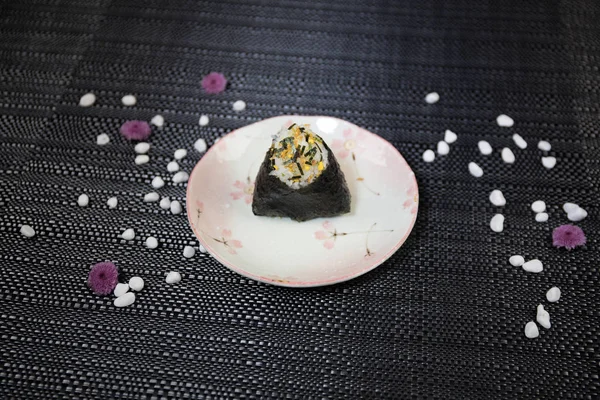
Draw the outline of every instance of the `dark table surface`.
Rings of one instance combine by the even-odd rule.
[[[599,129],[600,3],[596,1],[443,1],[283,0],[197,1],[3,0],[0,9],[0,398],[152,399],[289,398],[590,399],[599,397],[599,262],[598,239]],[[402,152],[417,175],[422,196],[418,220],[410,239],[389,261],[367,275],[341,285],[298,291],[257,283],[232,273],[205,253],[185,260],[183,246],[198,245],[184,215],[175,216],[141,200],[153,175],[163,172],[176,147],[190,150],[181,166],[189,172],[201,156],[191,144],[201,136],[209,143],[235,128],[279,114],[331,115],[349,120],[387,139]],[[114,260],[127,276],[142,275],[147,284],[132,307],[115,308],[110,297],[97,297],[85,286],[89,266],[102,260]],[[158,112],[165,116],[165,127],[151,137],[151,163],[136,166],[132,146],[119,136],[118,128],[126,119],[149,119]],[[582,205],[590,215],[579,224],[588,235],[588,246],[568,253],[551,247],[551,229],[568,221],[560,206],[568,200]],[[497,210],[487,199],[492,189],[501,189],[507,199],[505,232],[493,234],[488,223]],[[446,128],[460,135],[449,155],[424,164],[420,155],[440,140]],[[523,330],[541,303],[551,314],[552,327],[527,340]],[[220,96],[205,95],[199,81],[210,71],[222,71],[231,84]],[[507,263],[513,253],[544,260],[545,271],[534,275]],[[552,171],[542,168],[537,141],[549,140],[558,163]],[[549,222],[536,224],[530,206],[538,198],[549,204]],[[93,108],[78,107],[79,97],[90,90],[99,97]],[[514,165],[503,164],[498,151],[508,145],[518,156]],[[498,128],[494,118],[503,112],[515,118],[514,128]],[[168,184],[161,192],[184,201],[185,187]],[[554,285],[564,293],[559,303],[547,303],[544,293]],[[174,287],[164,283],[169,270],[181,270],[184,280]],[[477,161],[486,172],[479,180],[467,173],[467,162]],[[487,158],[478,153],[477,141],[487,139],[496,151]],[[160,248],[149,252],[142,240],[151,233],[160,239]],[[18,234],[21,224],[32,224],[38,234],[29,240]],[[510,138],[516,131],[530,143],[526,150],[518,150]],[[127,243],[117,237],[128,226],[138,231],[136,240]],[[119,101],[128,92],[137,95],[137,106],[126,108]],[[428,91],[440,92],[441,101],[432,106],[422,100]],[[231,103],[241,98],[249,105],[243,113],[232,112]],[[76,198],[85,191],[91,198],[89,207],[77,207]],[[111,144],[101,147],[94,142],[98,134],[109,133]],[[119,207],[109,211],[105,199],[117,195]],[[198,126],[200,113],[212,117],[208,127]]]

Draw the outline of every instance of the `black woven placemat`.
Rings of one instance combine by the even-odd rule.
[[[598,88],[600,3],[596,1],[427,1],[387,2],[354,0],[198,1],[3,0],[0,7],[0,398],[14,399],[310,398],[389,399],[440,398],[593,399],[599,395],[598,363],[600,258],[597,242],[600,173]],[[181,166],[189,172],[200,157],[191,146],[201,136],[210,144],[232,129],[279,114],[330,115],[349,120],[387,139],[402,152],[417,175],[422,195],[418,220],[410,239],[389,261],[369,274],[341,285],[307,290],[293,290],[256,283],[229,271],[205,253],[185,260],[182,247],[197,244],[184,215],[175,216],[141,200],[153,175],[163,172],[177,147],[190,150]],[[147,285],[133,306],[118,310],[110,298],[93,295],[85,283],[89,266],[103,260],[114,260],[127,276],[142,275]],[[567,253],[551,247],[551,229],[568,221],[560,206],[568,200],[584,206],[590,215],[579,224],[589,236],[586,248]],[[136,167],[132,147],[117,134],[125,119],[149,119],[160,112],[166,125],[152,135],[151,163]],[[488,224],[496,210],[487,199],[492,189],[502,189],[507,199],[505,232],[494,235]],[[440,141],[446,128],[459,133],[449,155],[426,165],[420,155]],[[541,302],[551,314],[552,328],[529,340],[522,331]],[[208,97],[199,82],[211,70],[225,73],[231,84],[223,94]],[[544,260],[545,271],[534,275],[507,264],[511,254]],[[554,170],[543,169],[536,145],[539,139],[549,140],[558,162]],[[536,223],[529,205],[538,198],[549,204],[549,222]],[[507,145],[518,153],[515,165],[503,164],[497,151]],[[80,96],[92,90],[99,98],[92,108],[77,107]],[[481,156],[476,143],[485,138],[497,149],[492,157]],[[504,112],[517,121],[512,129],[497,127],[495,117]],[[169,270],[181,270],[184,280],[173,287],[164,283]],[[545,292],[556,285],[564,295],[558,303],[546,303]],[[486,174],[478,180],[467,173],[470,160],[480,163]],[[184,201],[185,187],[168,185],[161,192]],[[530,144],[517,152],[510,137],[518,131]],[[21,224],[33,225],[38,235],[27,240],[18,233]],[[142,242],[149,234],[160,238],[159,249],[148,251]],[[117,237],[128,226],[139,233],[133,242],[124,242]],[[423,96],[434,89],[442,95],[439,103],[427,106]],[[131,92],[138,98],[136,107],[122,107],[120,98]],[[243,113],[232,112],[231,103],[241,98],[249,105]],[[92,200],[87,208],[77,207],[76,198],[85,191]],[[111,144],[101,147],[94,143],[98,134],[109,133]],[[119,197],[118,209],[108,210],[105,199]],[[197,123],[201,113],[212,117],[206,128]]]

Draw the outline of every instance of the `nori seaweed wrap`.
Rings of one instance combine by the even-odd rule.
[[[252,209],[255,216],[288,217],[297,221],[304,221],[321,217],[332,217],[350,212],[350,193],[343,173],[333,153],[321,137],[312,132],[309,126],[292,124],[289,128],[284,128],[274,138],[257,175],[253,197]]]

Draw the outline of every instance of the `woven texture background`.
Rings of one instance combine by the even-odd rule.
[[[2,0],[0,10],[0,398],[147,399],[177,398],[330,399],[462,399],[489,398],[590,399],[599,397],[600,254],[598,250],[600,162],[599,111],[600,2],[596,1],[453,1],[280,0],[193,0]],[[260,284],[232,273],[205,253],[185,260],[182,247],[197,244],[184,215],[175,216],[141,200],[153,176],[163,174],[176,148],[187,147],[190,154],[181,164],[189,172],[200,157],[191,146],[201,136],[209,143],[233,129],[272,116],[293,113],[342,117],[384,137],[401,151],[418,176],[421,194],[419,217],[411,238],[390,260],[371,273],[345,284],[309,290],[293,290]],[[94,296],[85,284],[89,266],[102,260],[114,260],[127,276],[142,275],[147,285],[132,307],[115,309],[111,298]],[[126,119],[149,119],[159,112],[166,117],[165,127],[152,135],[151,163],[136,167],[132,145],[119,137],[118,128]],[[551,247],[551,229],[568,221],[560,206],[570,200],[585,207],[590,216],[579,224],[588,234],[588,247],[568,253]],[[532,341],[522,332],[539,303],[545,304],[554,326]],[[492,189],[502,189],[507,199],[505,232],[494,235],[488,223],[497,210],[487,199]],[[460,135],[449,155],[424,164],[420,155],[442,139],[445,128]],[[232,84],[222,95],[206,96],[200,87],[201,77],[214,70],[224,72]],[[542,258],[546,270],[533,275],[507,264],[512,254]],[[552,171],[542,168],[537,142],[548,139],[559,162]],[[536,224],[530,203],[541,198],[549,205],[550,221]],[[518,157],[514,165],[503,164],[498,149],[511,146]],[[183,201],[186,187],[169,184],[160,192]],[[94,107],[77,107],[80,96],[91,90],[99,97]],[[497,127],[495,117],[504,112],[517,121],[512,129]],[[182,283],[170,287],[163,280],[168,270],[182,271]],[[485,138],[496,149],[492,156],[482,157],[475,144]],[[559,303],[547,303],[545,292],[558,285],[564,294]],[[480,180],[468,174],[467,162],[477,161],[486,173]],[[530,143],[526,150],[518,150],[510,138],[517,131]],[[32,224],[38,234],[30,240],[18,234],[21,224]],[[123,108],[119,99],[130,92],[139,98],[136,107]],[[134,242],[121,241],[117,235],[130,226],[138,232]],[[151,234],[160,239],[159,249],[146,250],[143,240]],[[424,103],[425,93],[436,90],[442,101],[432,106]],[[77,207],[76,198],[85,191],[92,199],[88,208]],[[230,104],[241,98],[248,103],[247,111],[234,113]],[[109,133],[111,144],[101,147],[94,143],[99,133]],[[204,113],[211,117],[210,126],[200,128],[197,117]],[[117,195],[119,207],[109,211],[105,200]]]

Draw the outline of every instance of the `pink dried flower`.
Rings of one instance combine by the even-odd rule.
[[[223,92],[225,89],[227,84],[227,80],[223,74],[216,72],[212,72],[205,76],[202,80],[202,86],[205,92],[211,94],[217,94]]]
[[[568,250],[573,249],[586,243],[586,237],[583,231],[580,227],[568,224],[562,225],[554,229],[552,236],[553,238],[553,245],[558,248],[564,247]]]
[[[94,265],[91,269],[88,278],[88,285],[96,294],[105,295],[111,294],[118,282],[118,270],[114,263],[110,262],[102,262]]]
[[[124,123],[120,128],[120,132],[126,139],[131,140],[145,140],[150,136],[151,132],[151,127],[147,122],[138,120],[132,120]]]

